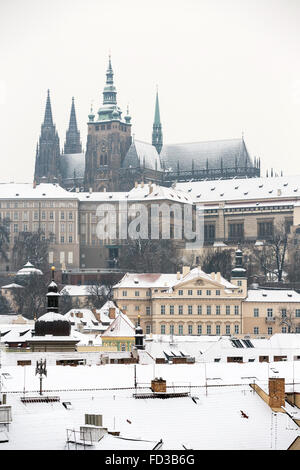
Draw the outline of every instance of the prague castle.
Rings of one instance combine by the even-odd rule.
[[[36,152],[35,172],[34,179],[36,183],[56,183],[72,192],[77,188],[87,191],[129,191],[134,185],[135,181],[151,182],[164,186],[170,186],[177,182],[195,181],[219,179],[254,177],[260,176],[260,159],[251,159],[243,138],[178,144],[164,144],[160,114],[158,92],[156,96],[155,111],[151,143],[143,142],[132,138],[131,130],[132,124],[128,109],[125,117],[117,104],[117,92],[114,83],[114,76],[110,56],[106,76],[106,82],[103,92],[103,102],[95,115],[92,108],[88,117],[86,151],[83,153],[76,117],[74,98],[72,100],[70,119],[63,151],[61,153],[59,137],[53,120],[49,89],[47,99],[44,119]]]

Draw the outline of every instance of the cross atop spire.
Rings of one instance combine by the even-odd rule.
[[[48,88],[47,94],[47,98],[45,111],[44,122],[43,124],[46,126],[53,126],[52,112],[51,107],[50,96],[50,92]]]

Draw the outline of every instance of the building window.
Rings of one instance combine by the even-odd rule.
[[[287,314],[287,310],[286,309],[282,309],[281,312],[281,314],[282,318],[286,318]]]
[[[234,307],[234,314],[237,315],[239,314],[239,307],[240,306],[236,305]]]
[[[50,220],[53,220],[54,218],[53,212],[50,212],[49,216]]]
[[[170,311],[170,315],[174,315],[174,305],[170,305],[169,307]]]
[[[206,310],[207,315],[211,315],[211,306],[209,305],[207,305]]]
[[[197,325],[197,334],[200,335],[202,334],[202,325]]]
[[[135,291],[135,296],[139,297],[137,296],[139,296],[139,291]]]
[[[204,240],[207,241],[213,241],[215,238],[215,225],[213,224],[205,224],[204,227]]]
[[[197,313],[198,315],[202,315],[202,305],[198,305],[197,308]]]
[[[234,328],[234,330],[235,334],[239,334],[239,325],[235,325]]]
[[[161,325],[161,334],[165,334],[166,328],[165,330],[165,325]]]
[[[197,295],[202,295],[202,290],[197,290]]]
[[[183,307],[184,306],[180,305],[178,307],[178,314],[181,315],[183,314]]]
[[[230,305],[226,305],[226,315],[230,315]]]
[[[146,334],[151,334],[151,325],[146,325]]]
[[[178,329],[179,335],[183,335],[183,325],[179,325]]]
[[[122,295],[126,297],[127,295],[127,291],[122,291]]]
[[[61,236],[60,238],[60,242],[63,243],[64,243],[64,236]]]
[[[71,212],[69,212],[69,220],[72,220],[73,218],[73,213]]]
[[[211,290],[207,290],[206,293],[207,296],[210,296],[211,294]]]
[[[174,325],[170,325],[170,334],[173,335],[174,335]]]
[[[165,313],[165,305],[161,305],[161,314],[164,315]]]
[[[62,212],[60,213],[61,219],[62,220],[66,219],[65,218],[65,216],[64,212]]]
[[[42,219],[45,220],[46,219],[46,215],[45,211],[42,211]]]
[[[268,327],[268,335],[272,335],[273,331],[272,332],[272,327]]]
[[[193,306],[192,305],[188,305],[188,313],[190,316],[193,312]]]
[[[193,326],[192,325],[188,325],[188,334],[191,335],[193,334]]]
[[[272,318],[273,316],[273,309],[271,308],[267,308],[267,316],[268,318]]]
[[[229,225],[229,239],[243,239],[244,235],[244,224],[242,223],[232,223],[230,224]]]
[[[147,316],[151,315],[151,307],[150,306],[146,306],[146,315],[149,315]]]
[[[69,264],[73,264],[73,252],[71,251],[69,252],[68,253],[68,262]]]
[[[135,307],[135,311],[139,311],[140,309],[140,308],[137,304]]]
[[[14,224],[13,232],[16,233],[18,232],[18,224]]]
[[[69,236],[69,243],[73,243],[73,240],[72,236]]]
[[[230,333],[230,325],[226,325],[226,335],[229,335]]]
[[[216,308],[216,315],[220,315],[220,311],[221,309],[220,305],[217,305]]]
[[[206,332],[208,336],[209,335],[211,334],[211,325],[207,325],[206,331],[207,330]]]
[[[258,237],[261,238],[271,238],[273,235],[273,222],[258,222]]]
[[[256,333],[256,335],[259,334],[259,327],[254,327],[253,331],[255,335]]]
[[[259,309],[258,308],[254,308],[254,317],[259,317]]]
[[[220,325],[216,325],[216,334],[219,335],[220,335]]]
[[[183,290],[179,290],[178,293],[178,295],[183,295]]]
[[[216,290],[216,296],[220,296],[220,290]]]
[[[300,309],[296,309],[295,314],[295,315],[297,318],[300,317]]]
[[[282,333],[287,333],[287,328],[286,327],[282,327]]]

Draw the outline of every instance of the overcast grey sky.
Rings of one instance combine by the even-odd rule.
[[[153,122],[156,87],[158,84],[164,141],[168,143],[187,142],[239,137],[242,132],[251,155],[261,157],[263,172],[271,167],[286,174],[300,173],[300,0],[33,0],[0,0],[0,79],[1,181],[33,181],[35,150],[44,114],[47,89],[50,89],[53,115],[63,147],[73,95],[83,146],[86,146],[86,123],[92,100],[96,111],[101,103],[109,50],[111,51],[118,102],[124,112],[129,104],[135,138],[150,142]]]

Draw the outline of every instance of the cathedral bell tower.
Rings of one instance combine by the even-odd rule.
[[[113,73],[110,55],[109,62],[106,74],[106,84],[103,91],[103,104],[99,109],[96,117],[92,110],[89,116],[87,141],[85,163],[85,189],[88,190],[91,188],[95,191],[115,191],[119,190],[120,183],[119,178],[119,169],[121,168],[122,162],[131,144],[131,119],[129,115],[122,119],[122,111],[117,105],[117,101],[116,97],[117,93],[113,78]]]

